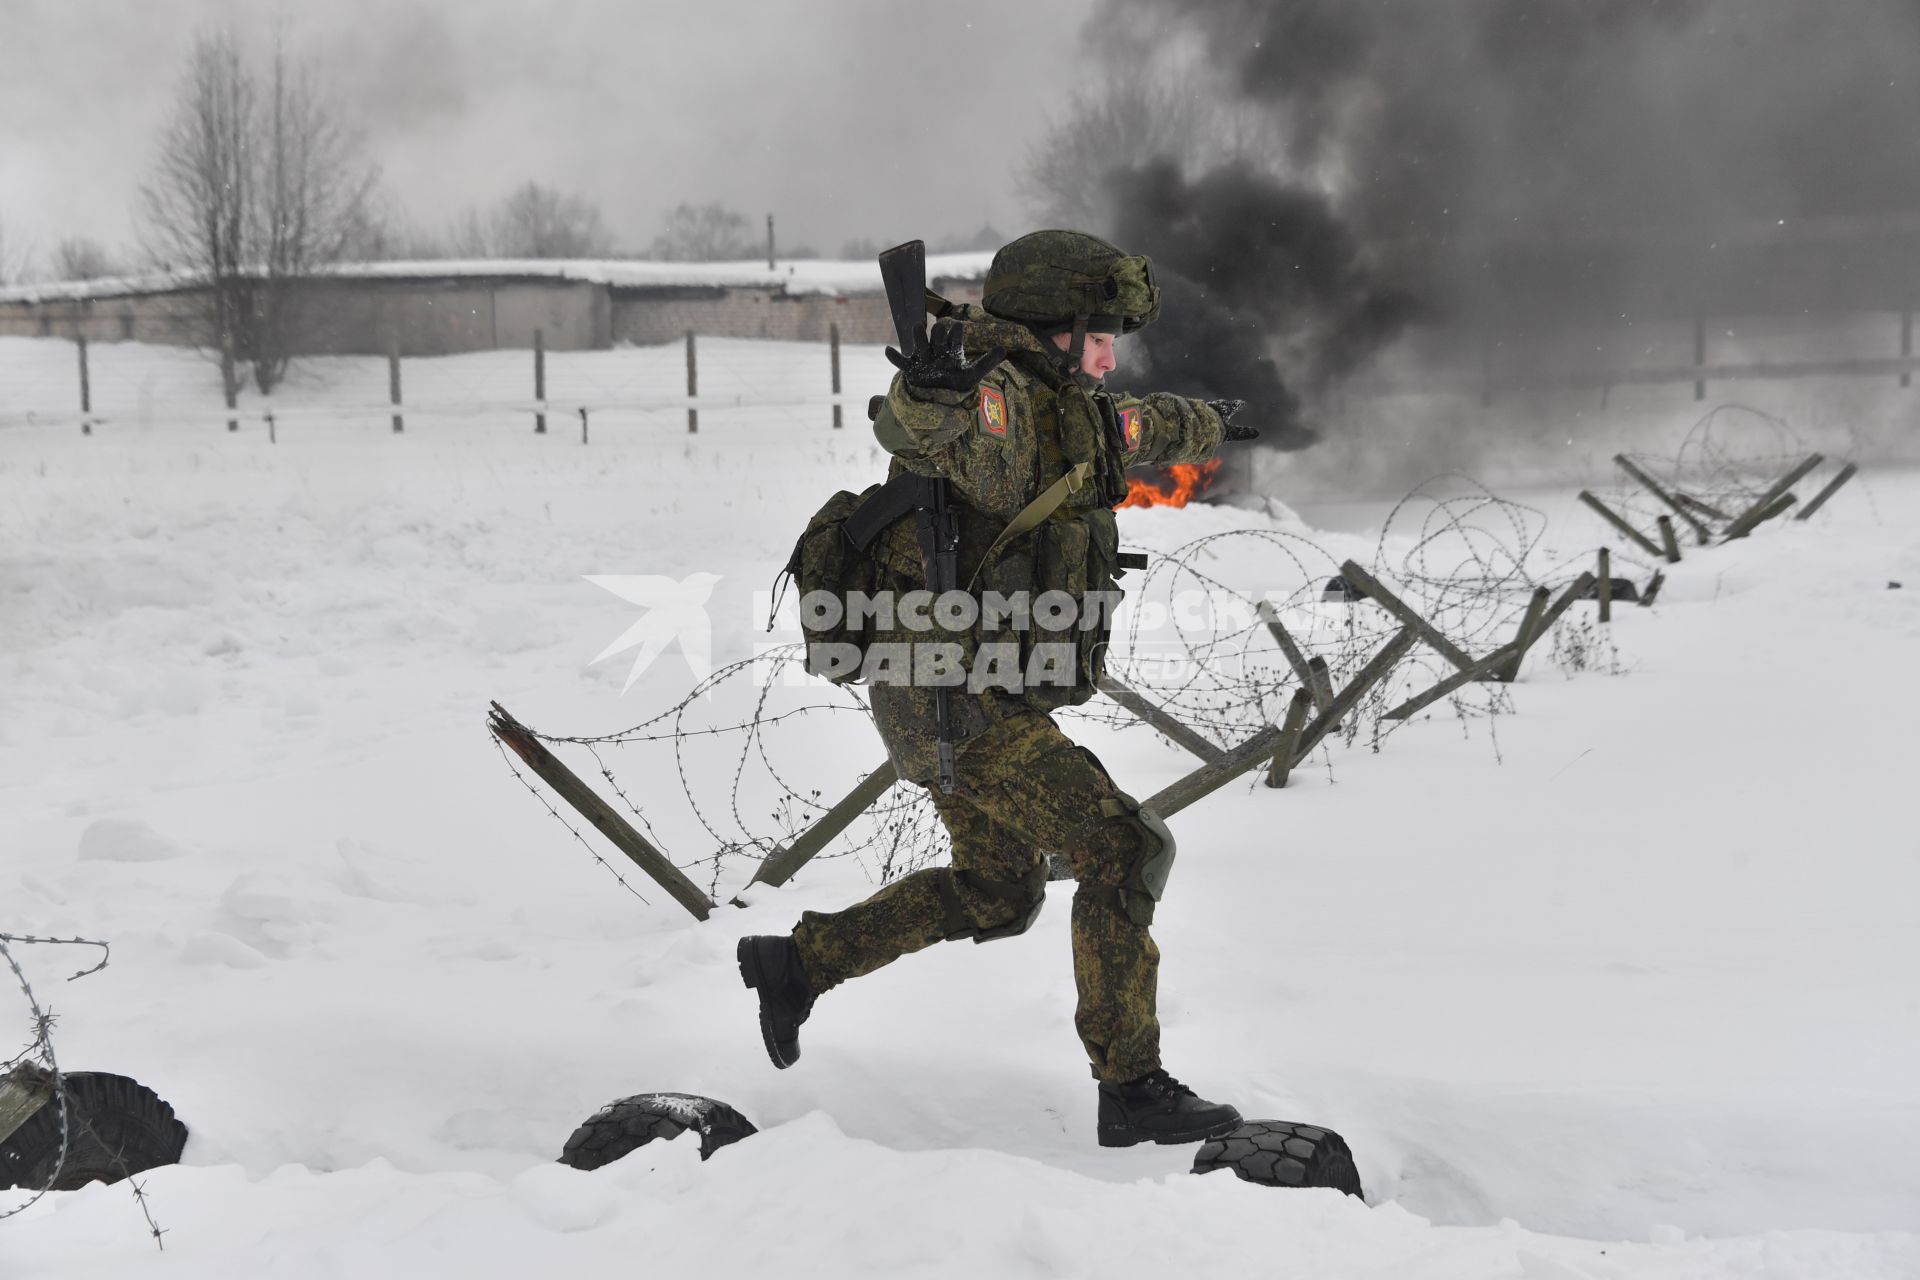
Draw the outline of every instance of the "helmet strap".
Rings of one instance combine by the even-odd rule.
[[[1070,374],[1077,373],[1082,361],[1088,327],[1088,313],[1083,310],[1076,313],[1071,339],[1065,354],[1065,369]]]

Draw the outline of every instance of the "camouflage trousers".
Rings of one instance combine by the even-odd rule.
[[[1078,885],[1072,901],[1071,936],[1077,995],[1076,1028],[1100,1080],[1129,1080],[1160,1066],[1156,993],[1159,953],[1148,929],[1153,903],[1131,887],[1154,838],[1130,813],[1115,812],[1121,794],[1094,753],[1072,743],[1046,714],[1022,711],[961,744],[956,754],[958,786],[951,796],[930,788],[936,808],[952,839],[951,866],[914,871],[846,910],[832,913],[806,912],[792,933],[816,994],[942,940],[987,940],[1024,932],[1044,902],[1047,851],[1065,854]]]

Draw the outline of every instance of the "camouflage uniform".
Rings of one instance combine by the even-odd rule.
[[[1071,684],[952,692],[957,737],[955,792],[929,788],[952,843],[951,865],[911,873],[843,912],[805,912],[792,936],[815,994],[942,940],[1003,938],[1026,930],[1044,902],[1047,852],[1064,853],[1076,880],[1071,927],[1079,1005],[1075,1023],[1098,1078],[1129,1081],[1161,1066],[1155,1000],[1158,953],[1149,931],[1156,894],[1141,879],[1148,860],[1173,852],[1167,828],[1117,787],[1093,753],[1070,742],[1047,711],[1089,700],[1104,663],[1106,626],[1077,632]],[[960,580],[984,590],[1064,590],[1078,601],[1094,589],[1115,590],[1117,541],[1112,508],[1126,496],[1125,468],[1136,463],[1198,463],[1220,445],[1225,424],[1207,403],[1166,394],[1120,396],[1062,368],[1060,357],[1028,328],[969,305],[951,313],[965,325],[968,354],[1004,347],[1012,356],[970,392],[929,390],[895,379],[875,431],[894,454],[893,470],[948,476],[961,514]],[[937,775],[932,689],[876,684],[871,691],[876,722],[900,777],[927,786]],[[989,556],[994,541],[1016,513],[1079,463],[1082,482],[1044,524]],[[883,534],[875,552],[899,592],[925,584],[910,516]],[[979,627],[961,634],[935,628],[932,638],[958,641],[971,659],[982,638]],[[926,641],[930,633],[899,630],[880,639]]]

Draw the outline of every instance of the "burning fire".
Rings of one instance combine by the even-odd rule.
[[[1152,468],[1157,474],[1150,479],[1135,475],[1129,476],[1129,495],[1115,509],[1161,505],[1183,507],[1193,497],[1206,491],[1222,464],[1217,458],[1202,464],[1174,464],[1164,468]]]

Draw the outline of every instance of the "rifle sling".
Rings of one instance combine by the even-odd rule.
[[[1093,473],[1093,463],[1082,460],[1057,479],[1013,517],[990,546],[967,583],[967,589],[971,590],[982,568],[992,560],[1008,542],[1032,530],[1051,516],[1070,495],[1083,489],[1090,483]]]

